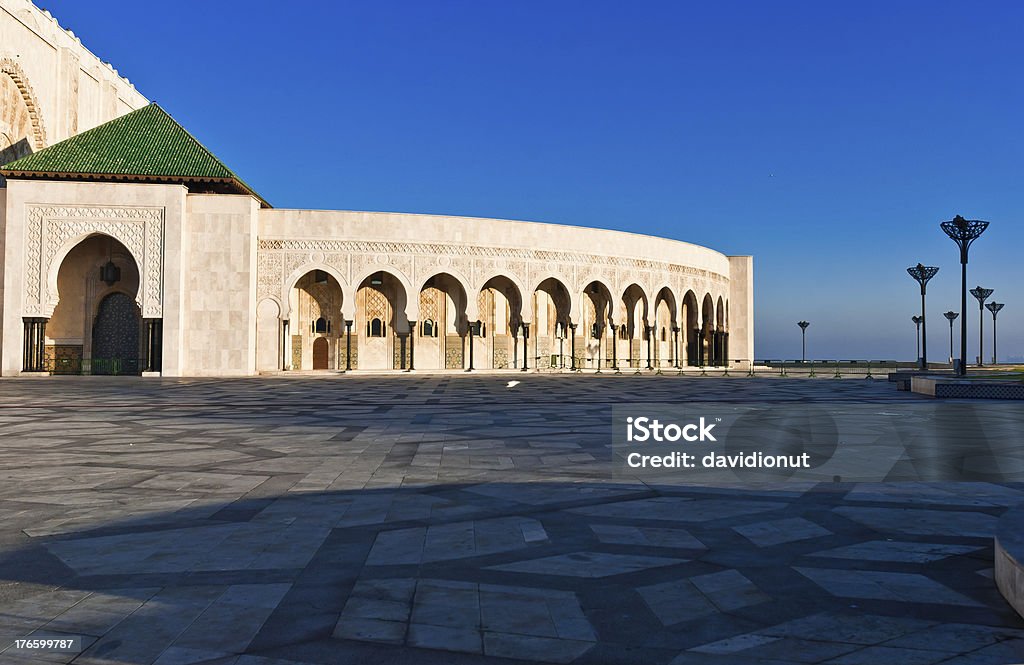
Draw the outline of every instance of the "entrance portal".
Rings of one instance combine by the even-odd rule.
[[[141,320],[138,307],[131,297],[121,292],[108,294],[101,302],[96,317],[93,329],[92,373],[106,375],[129,374],[140,374],[139,352],[139,332]]]
[[[328,353],[329,347],[328,340],[322,336],[314,339],[312,351],[312,368],[315,370],[324,370],[328,369]]]

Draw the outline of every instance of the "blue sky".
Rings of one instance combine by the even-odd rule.
[[[904,268],[920,261],[942,268],[929,287],[930,354],[935,360],[948,354],[948,327],[940,312],[959,308],[959,255],[937,225],[956,214],[993,222],[973,249],[968,286],[987,285],[1006,306],[1000,316],[1000,357],[1024,355],[1021,249],[1024,238],[1024,2],[623,2],[445,1],[301,2],[50,0],[41,4],[150,98],[156,100],[277,207],[410,211],[546,221],[625,230],[676,238],[755,258],[757,357],[799,357],[799,319],[809,319],[808,354],[818,358],[913,358],[919,294]],[[977,303],[970,310],[970,357],[977,353]],[[986,354],[991,353],[991,317],[986,320]]]

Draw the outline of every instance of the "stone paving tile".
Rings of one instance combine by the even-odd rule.
[[[753,658],[778,659],[797,663],[819,663],[858,650],[862,646],[839,641],[830,641],[831,635],[818,635],[816,639],[803,639],[791,637],[770,636],[776,639],[763,645],[757,645],[743,654]]]
[[[909,602],[924,602],[950,605],[979,606],[980,603],[960,594],[921,574],[909,573],[795,567],[796,570],[832,594],[839,597],[873,599]]]
[[[956,652],[946,652],[926,650],[906,649],[882,646],[874,646],[858,650],[824,662],[830,665],[901,665],[931,665],[945,661],[956,655]]]
[[[635,572],[648,569],[685,563],[685,559],[637,555],[625,555],[595,552],[576,552],[574,553],[520,561],[515,563],[492,566],[487,569],[535,574],[591,578],[597,578]]]
[[[684,529],[661,528],[606,524],[591,524],[590,528],[602,543],[651,547],[664,547],[678,549],[686,549],[703,550],[707,547],[689,532]]]
[[[920,563],[927,563],[944,559],[948,557],[975,552],[984,548],[975,546],[920,542],[882,541],[877,540],[815,552],[810,556],[869,561]]]
[[[643,499],[568,510],[569,512],[598,517],[619,517],[637,519],[674,521],[683,522],[705,522],[785,508],[788,504],[768,501],[760,502],[712,499],[697,500],[681,497],[660,497],[653,499]]]
[[[1001,627],[966,624],[944,624],[908,634],[883,643],[883,646],[917,649],[929,649],[955,652],[975,650],[1009,640],[1024,640],[1024,630],[1017,630]]]
[[[690,582],[721,611],[726,612],[771,600],[769,596],[760,591],[754,584],[737,570],[727,570],[721,572],[698,576],[691,578]]]
[[[910,508],[886,508],[841,506],[834,509],[836,513],[881,532],[903,535],[973,537],[991,538],[995,529],[996,518],[990,515],[975,512],[930,510]]]
[[[774,665],[798,662],[926,662],[937,653],[960,665],[1024,662],[1024,624],[992,589],[990,533],[999,513],[1024,499],[1024,484],[961,483],[663,485],[611,478],[608,405],[635,402],[771,402],[882,405],[888,414],[923,401],[883,382],[518,374],[514,391],[502,375],[349,376],[226,380],[0,380],[0,626],[21,636],[45,629],[78,630],[87,637],[86,652],[1,661],[141,664],[274,665],[343,662],[485,665],[491,662],[653,663],[657,665]],[[864,431],[881,431],[868,414]]]
[[[224,651],[206,650],[173,646],[167,649],[154,661],[153,665],[197,665],[201,663],[209,663],[218,659],[225,659],[232,656],[231,651]]]
[[[825,636],[829,641],[865,645],[873,645],[889,641],[910,633],[914,633],[935,626],[937,622],[901,616],[892,617],[859,613],[820,612],[763,628],[757,631],[760,634],[799,638],[809,640],[820,640]]]
[[[773,636],[760,635],[753,633],[749,633],[691,648],[690,651],[701,653],[716,654],[729,654],[750,649],[781,640],[784,638]]]
[[[758,546],[764,547],[832,535],[832,532],[804,518],[795,517],[736,526],[732,529]]]
[[[716,614],[719,609],[688,580],[678,580],[638,588],[637,591],[651,610],[662,624],[667,626]]]

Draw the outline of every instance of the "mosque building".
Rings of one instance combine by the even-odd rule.
[[[745,362],[753,358],[753,257],[729,256],[695,244],[631,233],[545,223],[418,214],[276,209],[159,106],[152,103],[52,17],[26,0],[0,1],[0,374],[141,374],[145,376],[245,376],[279,371],[352,370],[579,369],[589,371],[650,371]]]

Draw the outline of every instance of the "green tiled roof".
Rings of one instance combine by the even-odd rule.
[[[9,178],[26,177],[69,177],[106,180],[135,180],[169,182],[180,182],[186,184],[217,183],[222,190],[253,195],[264,205],[268,204],[155,102],[144,107],[21,158],[0,167],[0,174]]]

